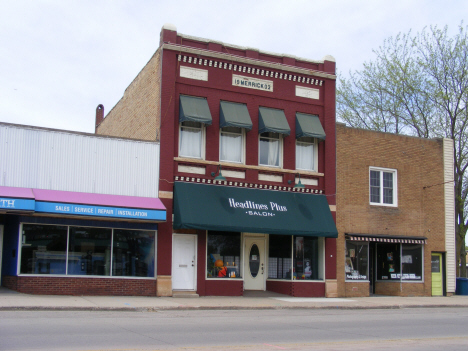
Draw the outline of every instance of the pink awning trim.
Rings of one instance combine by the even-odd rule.
[[[0,186],[0,197],[19,198],[34,199],[34,194],[32,190],[33,189],[28,188],[12,187]]]
[[[167,210],[159,198],[137,197],[133,196],[111,195],[105,194],[85,193],[64,191],[37,189],[32,189],[35,196],[36,201],[54,202],[78,204],[95,205],[117,207],[138,208],[160,210]]]

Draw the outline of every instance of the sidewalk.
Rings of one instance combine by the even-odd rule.
[[[382,309],[430,307],[468,307],[468,296],[438,297],[395,297],[385,296],[350,298],[300,298],[266,292],[262,294],[253,294],[253,296],[233,297],[210,297],[188,298],[156,297],[99,296],[72,296],[50,295],[31,295],[19,293],[5,288],[0,288],[0,311],[27,310],[101,311],[149,311],[172,310],[197,310],[256,309]]]

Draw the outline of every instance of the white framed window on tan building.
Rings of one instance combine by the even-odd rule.
[[[397,170],[393,169],[382,168],[376,167],[369,167],[369,200],[371,205],[387,206],[394,207],[398,207],[397,190]]]

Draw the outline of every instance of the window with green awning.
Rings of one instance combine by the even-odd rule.
[[[243,128],[247,130],[252,130],[252,123],[250,115],[247,108],[246,104],[229,102],[225,101],[220,101],[220,128],[228,127],[232,127]]]
[[[259,134],[267,132],[277,133],[286,135],[290,135],[290,128],[283,110],[276,109],[264,107],[259,107]]]
[[[324,141],[326,137],[324,130],[321,124],[318,116],[314,115],[307,114],[301,113],[296,113],[296,138],[306,137],[310,137],[319,139],[319,141]]]
[[[203,123],[208,125],[212,125],[212,118],[208,104],[208,103],[206,98],[183,95],[180,95],[179,122],[185,122],[187,121]]]

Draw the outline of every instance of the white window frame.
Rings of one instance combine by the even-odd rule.
[[[195,130],[199,128],[188,126],[182,126],[183,122],[179,122],[179,143],[178,147],[179,157],[191,158],[200,159],[204,160],[205,158],[206,133],[206,129],[205,124],[200,122],[195,122],[201,124],[200,131],[201,129],[201,138],[200,153],[200,157],[197,157],[185,155],[181,153],[181,145],[182,137],[181,139],[182,131],[182,127]]]
[[[376,167],[369,167],[368,180],[368,190],[369,194],[368,197],[370,205],[380,206],[393,207],[398,207],[398,184],[397,169],[393,169]],[[384,203],[383,190],[384,190],[383,183],[383,173],[391,173],[393,176],[393,191],[392,195],[393,199],[393,204]],[[380,176],[380,183],[379,187],[380,201],[378,202],[371,202],[371,171],[379,172]]]
[[[313,138],[313,142],[309,142],[300,140],[298,140],[302,138],[297,138],[296,141],[295,147],[296,165],[296,169],[298,170],[317,171],[318,167],[318,145],[317,138]],[[298,143],[303,144],[313,145],[313,164],[312,169],[302,168],[297,167],[297,149]]]
[[[260,166],[276,168],[282,168],[283,160],[283,135],[280,133],[274,133],[279,135],[278,139],[275,138],[262,136],[263,132],[262,134],[259,134],[258,141],[258,165]],[[263,138],[273,140],[278,140],[279,142],[279,161],[277,167],[276,165],[272,165],[264,164],[260,163],[260,139]]]
[[[242,139],[241,144],[242,149],[241,152],[241,161],[239,162],[234,161],[230,160],[225,160],[221,158],[221,147],[222,143],[221,142],[223,132],[225,134],[239,135],[239,133],[236,133],[228,131],[223,131],[223,128],[220,128],[220,132],[219,136],[220,140],[219,145],[219,160],[223,162],[226,162],[240,164],[245,164],[246,144],[245,145],[246,140],[245,135],[246,135],[245,130],[245,128],[240,128],[241,132],[240,134]]]

